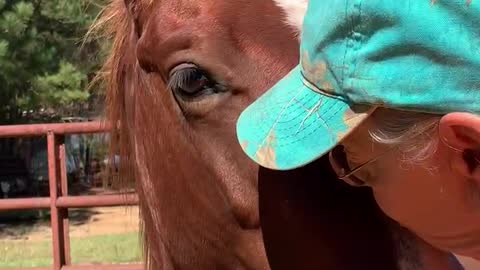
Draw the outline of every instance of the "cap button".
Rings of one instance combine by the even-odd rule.
[[[353,32],[353,39],[356,41],[361,41],[362,39],[362,35],[359,33],[355,32],[354,34]]]

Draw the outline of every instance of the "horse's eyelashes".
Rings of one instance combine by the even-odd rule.
[[[204,95],[215,93],[215,82],[209,78],[207,74],[203,71],[192,65],[187,65],[182,68],[176,68],[171,72],[168,84],[170,90],[174,92],[174,94],[179,95],[182,97],[190,98],[194,98],[199,96]]]
[[[186,116],[187,115],[194,115],[198,116],[203,115],[212,110],[224,99],[225,95],[218,95],[227,92],[226,87],[218,83],[210,77],[208,73],[193,64],[188,64],[184,63],[177,66],[170,72],[168,82],[168,87],[170,91],[172,91],[176,101]]]
[[[209,83],[209,79],[202,72],[198,70],[193,68],[185,69],[185,70],[181,72],[180,71],[178,76],[175,76],[176,80],[176,85],[180,88],[185,92],[189,94],[193,94],[198,91]]]

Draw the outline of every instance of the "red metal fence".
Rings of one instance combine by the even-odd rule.
[[[74,134],[103,133],[110,128],[100,122],[84,122],[82,123],[40,124],[26,125],[0,126],[0,138],[27,137],[47,136],[49,183],[49,197],[17,199],[0,199],[0,211],[11,210],[46,209],[50,209],[51,213],[51,221],[53,248],[53,266],[49,268],[23,268],[22,270],[52,270],[76,270],[96,270],[100,269],[109,270],[140,270],[144,268],[141,264],[118,265],[71,265],[70,252],[68,208],[82,208],[104,206],[111,206],[134,205],[138,203],[138,198],[136,194],[103,195],[77,196],[69,196],[67,188],[67,179],[65,163],[65,135]],[[16,269],[8,268],[11,270],[21,270]]]

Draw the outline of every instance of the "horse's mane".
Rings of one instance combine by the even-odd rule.
[[[143,245],[147,269],[192,269],[193,265],[198,269],[211,269],[214,264],[218,264],[220,256],[225,266],[238,264],[233,257],[229,258],[223,251],[231,248],[225,239],[229,239],[228,234],[233,232],[236,228],[229,228],[225,222],[234,218],[218,185],[214,181],[216,175],[203,164],[200,153],[195,147],[182,121],[182,117],[173,105],[172,98],[163,83],[149,76],[138,67],[135,52],[135,42],[136,36],[133,20],[130,14],[131,9],[147,7],[154,2],[150,0],[135,1],[128,7],[123,0],[110,0],[87,35],[108,40],[111,44],[111,50],[96,80],[106,84],[106,119],[115,127],[111,133],[111,159],[115,155],[120,155],[121,161],[119,169],[120,183],[125,183],[137,178],[136,187],[140,200],[139,204],[141,219],[140,230],[144,240]],[[155,81],[155,88],[150,84]]]
[[[111,122],[113,128],[110,132],[110,160],[114,162],[113,157],[117,154],[122,157],[119,167],[119,176],[116,180],[120,183],[114,183],[120,186],[127,181],[134,178],[131,148],[132,146],[128,133],[128,129],[126,124],[125,95],[125,88],[122,84],[122,78],[126,61],[124,53],[128,45],[128,36],[132,31],[132,27],[124,1],[116,0],[111,0],[102,10],[88,31],[86,36],[104,40],[110,43],[111,49],[101,69],[94,80],[93,84],[103,83],[106,89],[105,109],[106,113],[106,120]],[[145,218],[142,210],[140,210],[140,232],[143,236],[143,249],[147,265],[146,269],[158,269],[155,259],[151,258],[149,248],[144,244],[148,242],[148,234],[145,234]],[[140,205],[140,209],[145,208]]]

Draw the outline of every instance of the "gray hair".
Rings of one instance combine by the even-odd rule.
[[[370,131],[371,138],[376,142],[398,148],[404,154],[402,160],[411,163],[420,163],[433,155],[437,149],[439,138],[435,132],[438,127],[439,120],[441,116],[432,114],[388,109],[380,108],[373,113],[372,118],[375,124],[376,128]]]

